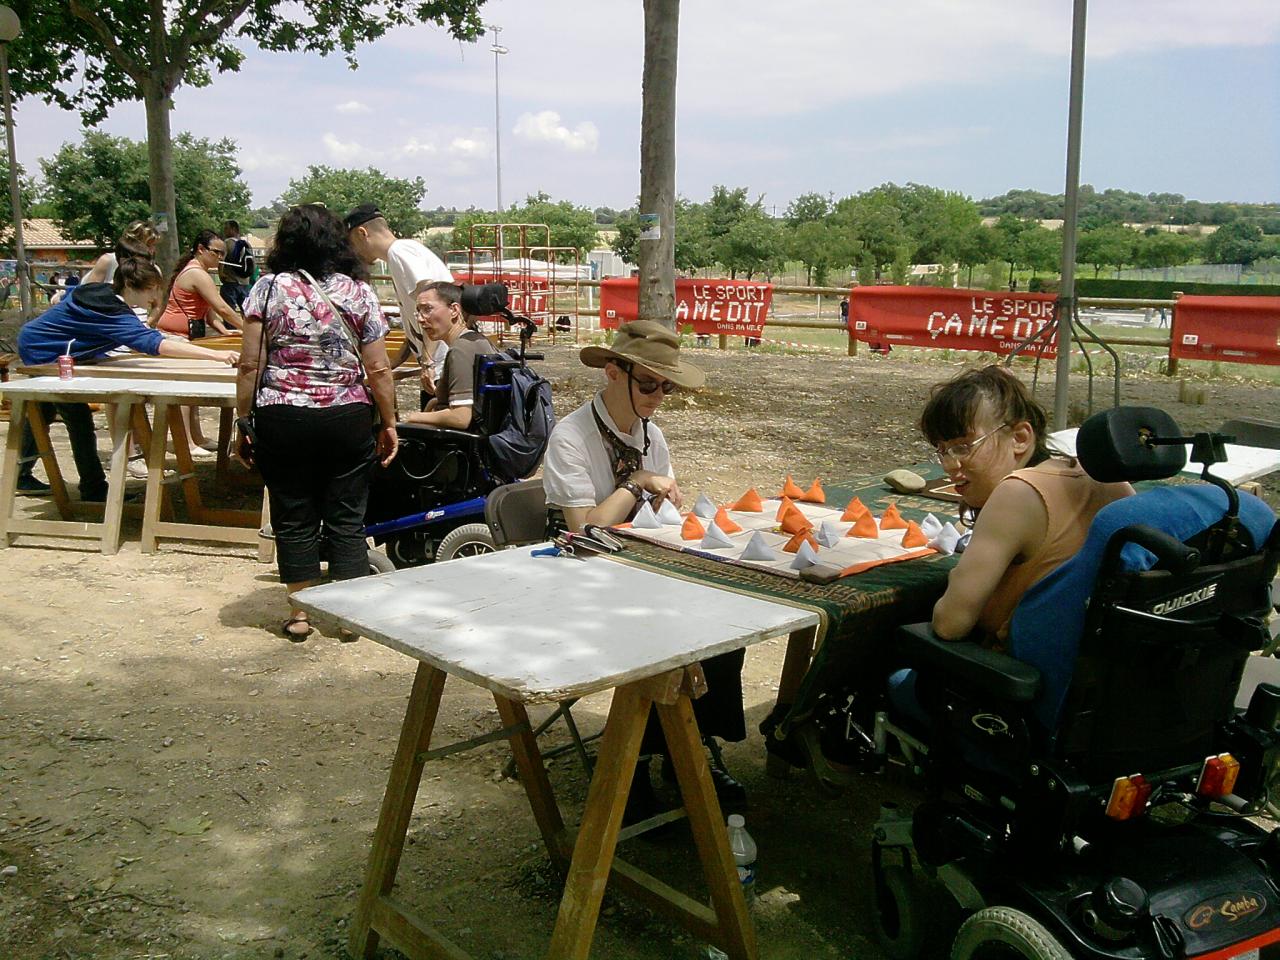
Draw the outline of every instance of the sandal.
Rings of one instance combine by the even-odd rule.
[[[283,622],[281,626],[281,631],[285,638],[293,642],[301,642],[308,638],[313,631],[308,619],[307,615],[291,617]],[[306,628],[304,632],[299,632],[291,629],[298,624],[303,624]]]
[[[360,638],[358,634],[344,627],[338,627],[337,631],[340,642],[345,643],[354,642]]]

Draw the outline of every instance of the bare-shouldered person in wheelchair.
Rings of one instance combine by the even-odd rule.
[[[1231,438],[1205,432],[1185,437],[1170,416],[1155,408],[1122,407],[1092,416],[1078,431],[1075,461],[1053,457],[1043,445],[1044,415],[1005,371],[990,369],[963,375],[935,390],[921,424],[977,521],[930,623],[900,627],[894,652],[911,668],[894,674],[872,738],[883,763],[897,753],[923,776],[924,798],[909,816],[887,804],[873,830],[871,855],[878,939],[892,958],[949,954],[952,960],[983,958],[1208,958],[1260,960],[1280,955],[1280,837],[1253,818],[1276,808],[1269,795],[1280,761],[1280,685],[1241,689],[1247,660],[1267,644],[1272,585],[1280,558],[1280,526],[1269,506],[1212,474]],[[1186,466],[1188,446],[1203,482],[1169,482]],[[1132,495],[1128,483],[1148,484]]]

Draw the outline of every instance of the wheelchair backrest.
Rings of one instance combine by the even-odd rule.
[[[1079,553],[1028,590],[1011,623],[1010,654],[1041,669],[1043,690],[1035,706],[1036,719],[1052,753],[1068,760],[1087,778],[1110,777],[1140,769],[1155,770],[1207,755],[1217,725],[1231,714],[1245,658],[1262,643],[1258,628],[1269,609],[1269,586],[1276,573],[1278,527],[1271,509],[1255,497],[1240,494],[1240,542],[1224,562],[1202,565],[1193,545],[1222,518],[1228,504],[1223,490],[1203,483],[1155,488],[1112,503],[1099,512]]]

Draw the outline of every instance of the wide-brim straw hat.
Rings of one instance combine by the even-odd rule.
[[[580,355],[581,362],[590,367],[601,368],[610,360],[621,360],[642,366],[686,389],[698,389],[705,383],[705,373],[698,367],[681,360],[679,355],[680,339],[674,331],[655,321],[634,321],[620,325],[611,346],[589,346],[582,349]]]

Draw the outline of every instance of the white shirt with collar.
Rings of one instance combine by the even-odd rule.
[[[595,507],[616,490],[612,454],[597,425],[592,408],[598,411],[603,422],[616,436],[638,450],[644,450],[643,422],[637,418],[629,434],[619,429],[604,404],[602,393],[597,393],[590,401],[559,421],[553,429],[543,463],[543,481],[547,504],[561,508]],[[649,452],[642,457],[641,466],[648,471],[674,477],[668,447],[661,430],[651,422],[648,428]]]

